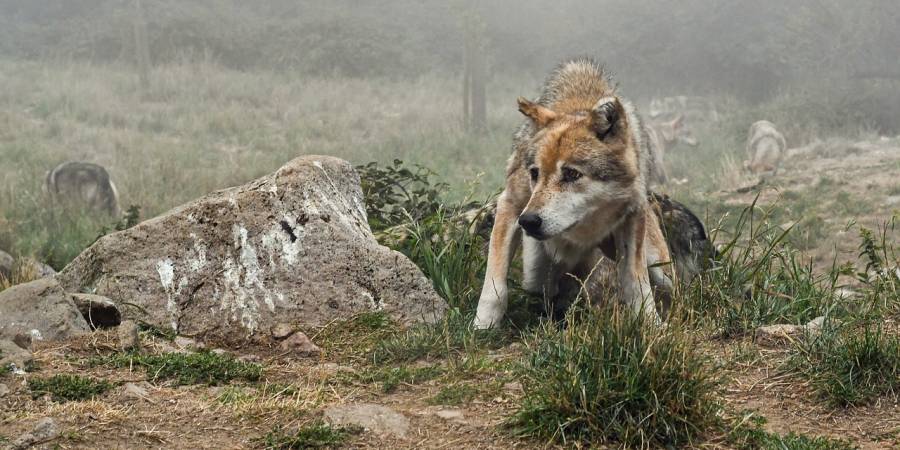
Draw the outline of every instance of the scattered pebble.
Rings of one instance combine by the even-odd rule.
[[[60,433],[58,426],[52,418],[43,418],[36,423],[32,431],[22,435],[13,441],[13,448],[20,449],[28,448],[37,444],[45,443],[58,437]]]
[[[317,346],[302,332],[298,331],[282,342],[280,346],[282,351],[289,352],[295,355],[303,357],[315,356],[321,353],[321,349]]]
[[[138,325],[133,321],[128,320],[121,322],[117,330],[119,341],[119,346],[122,351],[139,350],[141,346]]]
[[[407,435],[410,425],[408,418],[392,409],[382,405],[365,403],[359,404],[335,406],[325,409],[324,414],[327,420],[334,425],[356,425],[376,434],[403,437]]]
[[[271,331],[272,337],[278,340],[282,340],[287,338],[293,334],[295,330],[292,326],[286,323],[278,323],[273,327]]]

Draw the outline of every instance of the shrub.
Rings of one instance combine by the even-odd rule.
[[[32,378],[28,380],[28,387],[34,398],[49,394],[52,400],[58,402],[91,400],[103,394],[114,386],[109,382],[76,375],[66,374],[61,374],[46,378]]]

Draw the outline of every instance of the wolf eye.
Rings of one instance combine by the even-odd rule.
[[[565,183],[573,182],[581,178],[582,174],[578,171],[574,169],[570,168],[562,168],[562,182],[567,182]]]
[[[534,167],[528,170],[532,181],[535,182],[537,181],[539,174],[539,169],[536,167]]]

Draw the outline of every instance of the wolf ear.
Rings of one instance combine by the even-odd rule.
[[[596,134],[599,139],[603,140],[612,137],[617,136],[624,127],[625,117],[625,111],[620,101],[614,97],[606,97],[599,100],[590,112],[591,120],[591,128]]]
[[[678,130],[683,124],[684,119],[684,115],[683,114],[679,114],[669,123],[674,130]]]
[[[552,121],[557,118],[557,114],[548,108],[526,99],[522,96],[517,99],[519,111],[531,119],[538,128],[542,128]]]

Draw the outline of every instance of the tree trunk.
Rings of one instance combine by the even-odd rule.
[[[147,34],[147,26],[144,17],[141,0],[135,0],[134,23],[135,58],[139,75],[140,85],[142,92],[146,92],[150,86],[150,74],[151,66],[149,44]]]

